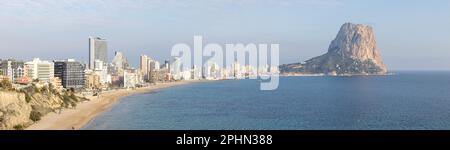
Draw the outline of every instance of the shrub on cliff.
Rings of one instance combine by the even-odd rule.
[[[39,112],[34,110],[32,111],[31,111],[30,115],[30,119],[35,122],[41,120],[42,114]]]
[[[48,86],[49,89],[51,93],[56,95],[60,93],[56,90],[54,85],[50,83]]]
[[[21,124],[19,124],[12,127],[16,130],[24,130],[25,127]]]
[[[32,86],[32,91],[30,92],[34,93],[38,93],[39,91],[39,90],[36,85],[37,84],[32,83],[32,84],[31,88]]]
[[[2,89],[9,90],[14,89],[12,87],[12,83],[7,79],[3,79],[0,83],[0,88]]]
[[[44,94],[49,92],[49,87],[46,85],[45,85],[41,87],[40,91],[43,95]]]
[[[25,94],[25,99],[27,103],[28,103],[32,100],[30,94],[26,92],[22,92]]]
[[[70,103],[70,99],[66,92],[64,92],[64,93],[61,97],[61,98],[63,101],[63,107],[68,108]]]
[[[73,101],[78,102],[78,99],[73,92],[72,94],[71,92],[70,97]]]

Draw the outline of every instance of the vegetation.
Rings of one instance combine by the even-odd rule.
[[[58,95],[59,93],[55,88],[53,84],[50,83],[48,86],[49,89],[52,94]]]
[[[12,83],[7,79],[3,79],[0,83],[0,89],[11,90],[13,90]]]
[[[63,97],[60,99],[62,99],[64,103],[63,102],[63,107],[68,108],[69,107],[70,99],[68,95],[66,94],[68,93],[64,93],[61,97]]]
[[[75,93],[71,93],[69,97],[73,100],[77,102],[78,102],[78,98],[73,94]]]
[[[29,93],[25,92],[23,92],[25,95],[25,99],[28,104],[32,99]]]
[[[42,114],[39,112],[34,110],[32,111],[31,111],[30,115],[30,119],[35,122],[39,121],[40,119],[41,121]]]
[[[19,124],[12,127],[16,130],[23,130],[26,128],[21,124]]]
[[[38,93],[39,91],[39,90],[36,85],[37,84],[32,83],[32,84],[31,88],[32,86],[32,91],[30,92],[34,93]]]
[[[41,87],[40,92],[40,93],[45,94],[43,93],[48,93],[49,91],[49,87],[46,85],[45,85]]]
[[[79,103],[79,98],[74,94],[75,93],[71,91],[73,90],[68,90],[70,91],[64,91],[62,96],[60,96],[63,101],[64,102],[63,107],[68,108],[69,106],[76,107],[77,103],[78,101]]]
[[[25,86],[17,90],[18,91],[14,90],[13,85],[9,80],[5,79],[6,80],[0,80],[0,90],[13,90],[19,94],[18,98],[20,98],[23,92],[25,101],[32,107],[31,111],[28,117],[31,121],[35,122],[40,121],[43,116],[49,112],[51,112],[56,109],[71,108],[75,108],[78,102],[82,101],[86,101],[90,99],[82,97],[78,97],[75,92],[76,90],[72,88],[62,91],[58,91],[53,84],[48,83],[50,84],[46,85],[40,87],[38,83],[32,83],[28,86]],[[19,123],[11,127],[16,130],[22,130],[26,128],[27,124]],[[0,123],[5,122],[4,116],[0,116]],[[55,109],[53,103],[57,105]],[[56,100],[56,102],[52,101]]]

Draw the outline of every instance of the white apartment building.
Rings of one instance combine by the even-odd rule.
[[[49,80],[54,77],[54,66],[53,62],[47,61],[43,61],[38,58],[34,58],[33,61],[26,62],[24,66],[25,71],[27,76],[33,79],[37,79],[40,81],[47,82],[51,81]]]

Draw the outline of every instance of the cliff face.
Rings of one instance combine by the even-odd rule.
[[[10,91],[0,90],[0,130],[23,129],[32,124],[36,121],[39,121],[41,116],[43,116],[50,112],[56,112],[61,109],[66,108],[75,107],[77,102],[86,100],[88,99],[65,93],[53,93],[49,91],[31,92],[30,91],[24,92]]]
[[[21,125],[30,124],[31,122],[30,118],[30,114],[32,110],[31,105],[28,105],[25,99],[25,94],[21,93],[13,92],[6,92],[0,91],[0,98],[1,96],[0,105],[0,129],[13,129],[13,127],[17,125]]]
[[[341,28],[336,38],[332,41],[326,54],[316,57],[306,61],[302,64],[298,63],[294,64],[289,64],[280,66],[280,71],[285,74],[293,73],[306,74],[318,74],[341,75],[384,74],[388,71],[383,62],[376,44],[375,37],[372,27],[366,25],[346,23]]]

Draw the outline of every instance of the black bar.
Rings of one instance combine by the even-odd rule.
[[[191,130],[187,131],[179,130],[162,131],[156,130],[123,130],[115,131],[111,130],[105,131],[92,131],[87,130],[83,131],[0,131],[0,141],[1,145],[10,144],[14,145],[26,143],[38,143],[41,145],[68,146],[75,147],[87,144],[101,147],[104,146],[131,146],[135,147],[144,146],[151,146],[177,147],[181,148],[186,147],[200,148],[229,147],[247,147],[254,148],[263,147],[265,148],[270,147],[275,148],[279,147],[300,146],[313,146],[318,147],[334,145],[339,146],[373,145],[386,144],[406,145],[427,144],[445,144],[450,143],[450,131],[307,131],[297,130],[293,131],[277,130],[273,131],[259,130],[252,130],[248,131],[238,130]],[[264,135],[270,135],[272,140],[270,144],[264,143],[243,143],[239,140],[221,144],[223,137],[222,135],[234,137],[245,136],[250,137],[253,135],[259,136]],[[184,137],[211,137],[210,142],[207,146],[204,144],[177,144],[177,137]]]

